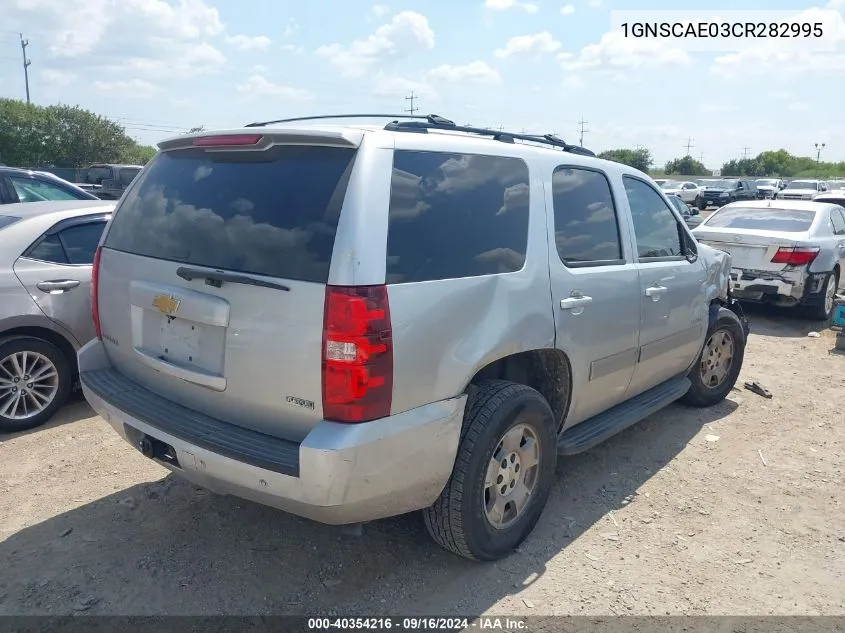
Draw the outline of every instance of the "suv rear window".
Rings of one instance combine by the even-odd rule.
[[[309,146],[277,146],[264,151],[206,152],[200,149],[179,150],[161,153],[146,167],[117,210],[105,243],[105,247],[144,256],[227,270],[289,279],[323,283],[327,281],[339,215],[355,153],[355,149]]]
[[[525,162],[517,158],[435,152],[397,150],[394,154],[387,247],[387,283],[393,284],[490,275],[517,271],[523,268],[526,254],[529,217],[529,172]]]
[[[704,223],[707,227],[714,228],[744,229],[792,232],[805,232],[809,230],[815,217],[815,211],[805,210],[766,208],[749,208],[737,207],[735,208],[726,208],[716,212]]]

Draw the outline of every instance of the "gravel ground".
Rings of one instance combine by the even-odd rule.
[[[78,398],[47,426],[0,440],[0,614],[380,614],[451,614],[696,615],[845,615],[845,540],[843,474],[845,459],[845,357],[834,351],[834,331],[822,330],[820,338],[806,336],[816,326],[783,312],[751,310],[752,333],[740,382],[758,380],[774,394],[770,401],[740,388],[719,406],[700,411],[674,405],[585,454],[561,461],[556,486],[536,531],[516,554],[495,564],[475,564],[450,555],[429,542],[418,514],[368,524],[360,537],[244,501],[210,494],[174,477],[126,445]]]

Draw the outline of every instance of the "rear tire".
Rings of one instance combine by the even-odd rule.
[[[18,336],[0,340],[0,432],[13,432],[34,428],[46,423],[65,402],[71,390],[72,374],[70,365],[61,351],[51,343],[35,337]]]
[[[525,385],[502,380],[482,382],[468,399],[459,446],[452,475],[437,501],[423,512],[426,528],[433,539],[444,548],[458,555],[472,560],[493,561],[504,557],[526,539],[535,526],[546,503],[554,481],[557,459],[557,436],[554,416],[545,398],[535,390]],[[530,489],[527,497],[517,494]]]
[[[702,211],[706,210],[707,206],[706,202],[700,197],[699,197],[696,203],[696,205],[700,211]]]
[[[737,315],[727,308],[720,307],[715,322],[708,331],[704,346],[696,362],[688,374],[692,384],[689,390],[680,400],[683,404],[700,408],[712,406],[722,401],[733,388],[739,376],[743,363],[746,338],[742,323]]]
[[[835,307],[835,296],[838,289],[839,276],[838,269],[827,274],[823,283],[820,292],[810,296],[804,306],[805,315],[812,320],[821,321],[826,321],[831,318]]]

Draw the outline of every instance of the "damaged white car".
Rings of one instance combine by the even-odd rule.
[[[731,253],[731,288],[733,296],[739,300],[773,304],[786,307],[800,307],[809,318],[826,321],[832,314],[845,260],[845,209],[837,204],[806,201],[769,200],[732,203],[721,208],[692,231],[700,242]]]

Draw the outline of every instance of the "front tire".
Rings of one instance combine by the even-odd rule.
[[[534,528],[548,499],[554,480],[557,460],[556,427],[554,416],[545,398],[535,390],[524,385],[502,380],[491,380],[478,385],[467,402],[460,443],[452,475],[437,501],[422,512],[429,535],[440,545],[458,555],[472,560],[493,561],[504,557],[525,540]]]
[[[701,198],[699,196],[699,198],[696,203],[699,210],[702,211],[706,210],[707,206],[706,202]]]
[[[743,363],[746,338],[742,323],[737,315],[727,308],[720,307],[715,322],[708,331],[704,346],[696,362],[688,374],[691,384],[690,390],[679,400],[684,404],[700,408],[712,406],[722,401],[733,388],[739,376]]]
[[[72,374],[68,361],[57,347],[39,338],[22,336],[0,339],[0,432],[14,432],[37,427],[48,421],[65,402],[71,390]]]

